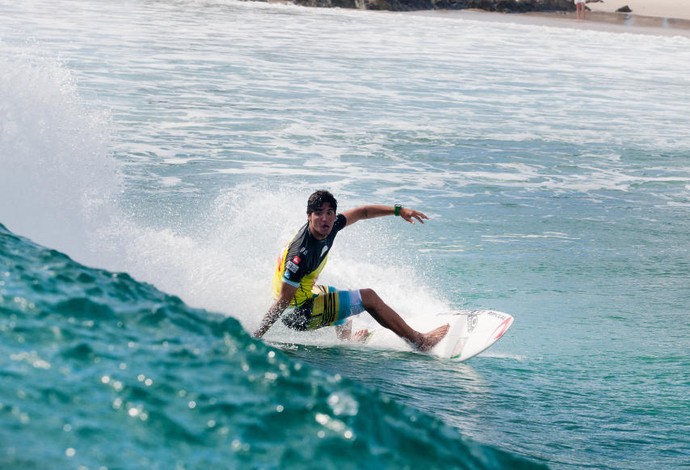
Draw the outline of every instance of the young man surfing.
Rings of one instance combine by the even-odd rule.
[[[323,269],[334,240],[339,231],[361,220],[393,215],[398,216],[411,223],[416,220],[423,224],[427,216],[419,211],[399,206],[365,205],[337,214],[337,201],[330,192],[321,190],[310,195],[307,206],[308,221],[298,232],[281,254],[274,273],[273,286],[275,301],[265,315],[259,327],[254,333],[254,337],[262,337],[280,317],[287,326],[300,331],[316,329],[327,326],[335,326],[340,339],[363,339],[366,335],[366,330],[358,332],[352,338],[351,317],[366,311],[381,325],[391,330],[418,350],[429,351],[445,336],[449,328],[447,324],[424,334],[413,329],[370,288],[346,291],[327,286],[316,285],[317,278]]]

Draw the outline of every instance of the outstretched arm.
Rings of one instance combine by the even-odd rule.
[[[281,290],[279,296],[266,313],[258,329],[253,334],[253,336],[259,338],[263,336],[278,319],[289,305],[295,295],[297,288],[285,283],[282,283]]]
[[[367,205],[341,212],[346,217],[348,226],[360,220],[386,216],[398,215],[406,221],[410,223],[415,223],[416,220],[424,224],[424,220],[428,220],[428,218],[424,213],[410,208],[400,207],[396,214],[396,206],[378,205]]]

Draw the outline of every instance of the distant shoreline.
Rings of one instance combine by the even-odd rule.
[[[632,13],[613,13],[598,11],[588,11],[585,21],[578,21],[574,12],[538,12],[506,14],[473,9],[466,10],[424,10],[401,13],[406,15],[413,14],[431,16],[464,18],[470,20],[499,22],[536,25],[611,32],[690,37],[690,20],[681,18],[673,18],[651,17],[636,15]]]
[[[657,35],[690,37],[690,0],[612,0],[604,0],[587,3],[588,10],[584,21],[578,21],[574,11],[552,11],[517,13],[503,13],[477,9],[436,9],[405,11],[389,11],[397,14],[463,18],[473,20],[538,25],[600,31]],[[269,3],[295,4],[290,0],[263,0]],[[629,14],[615,11],[627,5],[632,10]]]

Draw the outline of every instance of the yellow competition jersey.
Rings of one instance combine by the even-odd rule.
[[[294,305],[300,305],[312,297],[312,290],[320,273],[326,264],[329,251],[338,232],[346,226],[347,220],[342,214],[338,214],[332,230],[328,237],[323,240],[315,240],[308,229],[308,224],[304,225],[281,253],[277,261],[273,279],[273,289],[275,299],[279,296],[282,282],[298,288],[292,303]]]

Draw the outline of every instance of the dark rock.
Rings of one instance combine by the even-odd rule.
[[[575,8],[572,0],[291,0],[293,4],[312,7],[335,8],[333,7],[344,8],[374,10],[403,11],[428,10],[444,9],[451,10],[468,9],[472,8],[495,12],[514,13],[519,13],[539,11],[573,11]]]

